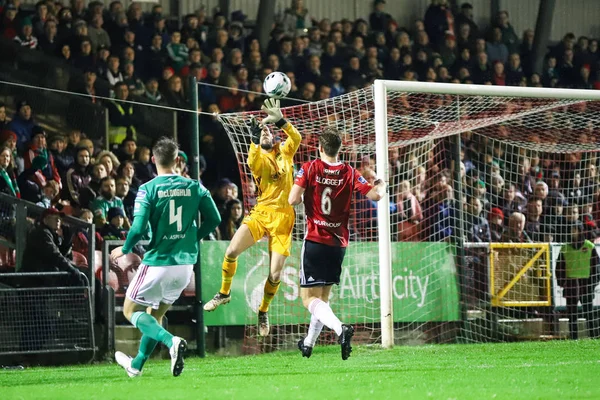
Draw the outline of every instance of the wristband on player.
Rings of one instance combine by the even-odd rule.
[[[282,118],[274,124],[280,129],[287,124],[287,120],[285,118]]]

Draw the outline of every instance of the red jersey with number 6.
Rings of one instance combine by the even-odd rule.
[[[296,175],[295,184],[305,189],[304,197],[305,211],[307,223],[307,233],[305,239],[326,245],[344,247],[348,246],[349,234],[348,225],[350,213],[351,201],[355,190],[365,195],[373,188],[357,170],[345,163],[329,164],[319,159],[305,163]]]

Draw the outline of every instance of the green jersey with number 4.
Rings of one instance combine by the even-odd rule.
[[[150,181],[140,186],[135,202],[134,211],[134,222],[147,221],[143,226],[149,225],[151,240],[142,262],[149,266],[167,266],[195,264],[198,256],[198,227],[196,221],[199,212],[203,212],[202,207],[215,207],[209,192],[199,182],[177,175],[160,175]],[[126,255],[134,245],[133,240],[126,240],[123,251]]]

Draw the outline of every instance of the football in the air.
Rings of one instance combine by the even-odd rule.
[[[281,98],[286,97],[289,93],[291,89],[291,82],[289,78],[285,73],[276,71],[278,72],[273,72],[266,77],[263,83],[263,88],[266,94],[270,97],[277,98]]]

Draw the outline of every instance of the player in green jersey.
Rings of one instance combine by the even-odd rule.
[[[142,332],[139,352],[134,359],[121,352],[116,352],[115,359],[126,371],[130,377],[140,376],[145,362],[151,354],[158,342],[165,344],[170,350],[172,375],[178,376],[184,368],[183,356],[188,344],[181,338],[175,337],[161,326],[162,318],[190,281],[194,265],[197,261],[199,241],[213,231],[220,222],[219,212],[209,192],[197,181],[186,178],[174,173],[179,150],[176,142],[168,138],[161,138],[153,148],[153,161],[157,166],[158,176],[140,187],[135,201],[134,212],[134,221],[123,246],[115,248],[110,257],[115,260],[131,251],[134,246],[146,233],[149,224],[151,236],[150,244],[141,264],[127,291],[123,309],[125,317]],[[199,211],[205,220],[199,228],[196,223]]]

